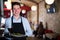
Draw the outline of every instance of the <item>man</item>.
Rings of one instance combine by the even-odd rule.
[[[8,28],[13,28],[13,30],[11,31],[22,34],[29,36],[33,35],[32,34],[32,31],[30,27],[30,25],[27,19],[21,16],[20,15],[21,10],[20,5],[21,4],[17,2],[13,2],[12,4],[12,8],[13,16],[7,19],[5,23],[6,27],[5,25],[5,33],[6,33],[10,32],[8,30]],[[21,40],[23,40],[22,38]]]

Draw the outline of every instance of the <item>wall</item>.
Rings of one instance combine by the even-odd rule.
[[[27,18],[29,21],[31,25],[31,28],[34,30],[36,30],[37,22],[37,11],[29,11],[27,14]]]
[[[45,6],[45,2],[43,0],[40,4],[39,2],[39,21],[42,21],[44,25],[45,28],[47,26],[45,24],[47,21],[48,25],[48,29],[53,30],[55,32],[60,33],[60,1],[59,0],[55,0],[56,2],[56,8],[57,12],[53,14],[48,14],[46,11]]]

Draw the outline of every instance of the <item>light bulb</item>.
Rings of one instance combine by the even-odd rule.
[[[36,11],[37,10],[37,6],[32,6],[31,9],[32,11]]]
[[[25,14],[26,12],[26,10],[22,10],[22,13]]]
[[[55,0],[46,0],[44,1],[48,4],[53,4]]]

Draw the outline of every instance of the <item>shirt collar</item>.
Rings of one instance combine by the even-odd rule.
[[[21,19],[21,15],[18,19],[18,20]],[[15,19],[16,21],[16,19],[13,15],[13,19]]]

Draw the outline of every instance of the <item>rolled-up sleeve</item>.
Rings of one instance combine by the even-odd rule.
[[[32,36],[33,32],[27,19],[25,19],[24,21],[23,19],[23,24],[25,31],[26,35],[28,36]]]
[[[11,23],[10,19],[6,19],[5,22],[5,31],[3,32],[7,33],[5,32],[9,32],[8,29],[9,28],[11,27]]]

